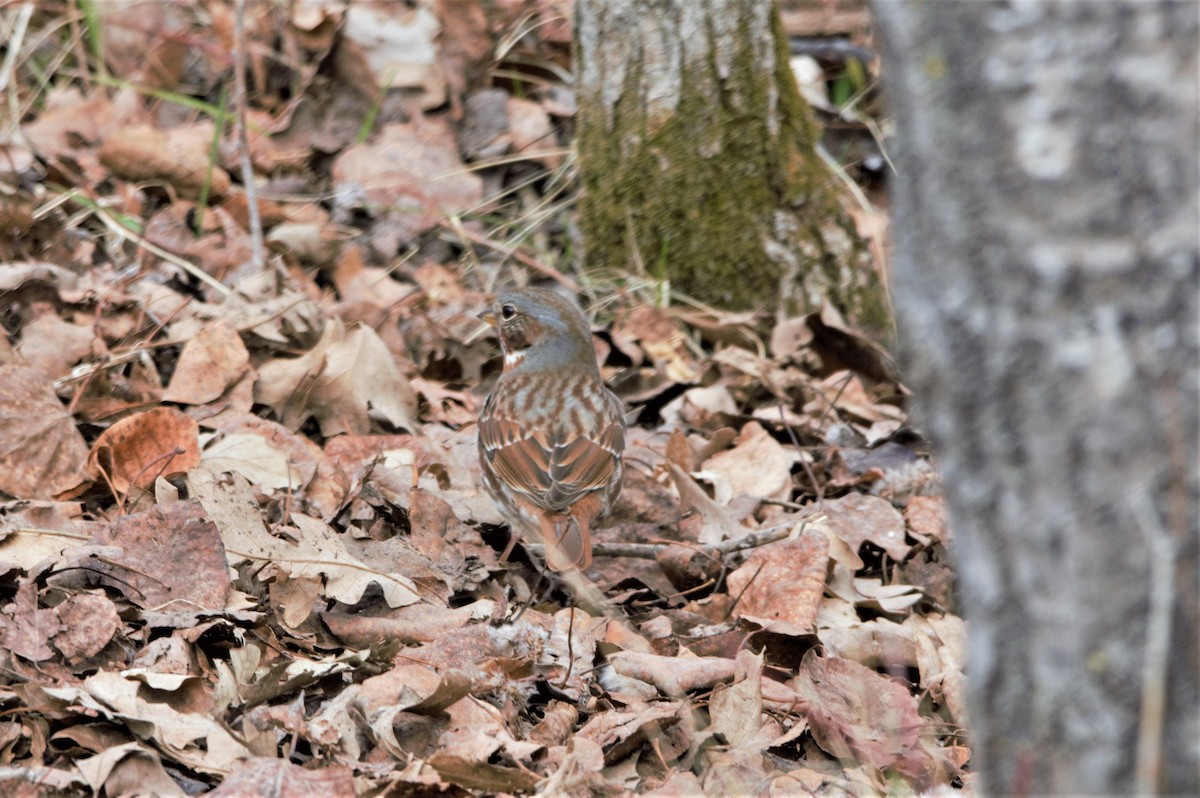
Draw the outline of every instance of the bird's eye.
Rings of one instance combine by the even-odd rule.
[[[500,315],[503,320],[511,320],[516,316],[517,312],[515,307],[510,304],[506,304],[501,307]]]

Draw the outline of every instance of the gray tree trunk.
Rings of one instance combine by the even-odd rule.
[[[955,534],[962,598],[970,625],[970,688],[975,759],[986,794],[1104,794],[1158,791],[1200,795],[1200,650],[1197,631],[1200,468],[1197,463],[1200,259],[1198,252],[1198,7],[1195,2],[877,2],[889,99],[896,124],[894,297],[907,373],[942,459]]]
[[[820,133],[790,71],[785,40],[771,0],[577,0],[576,55],[581,237],[587,269],[605,273],[635,273],[640,269],[684,294],[724,307],[782,309],[794,313],[817,309],[827,298],[848,317],[870,328],[889,329],[891,320],[881,280],[841,203],[835,177],[814,150]]]

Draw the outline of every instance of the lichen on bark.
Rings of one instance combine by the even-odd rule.
[[[884,290],[836,190],[834,176],[815,151],[820,132],[791,75],[784,37],[772,4],[766,0],[707,0],[691,3],[652,0],[580,0],[578,45],[580,122],[578,142],[581,170],[580,226],[587,269],[630,271],[637,262],[681,293],[722,307],[771,309],[791,313],[815,310],[826,298],[850,318],[877,330],[888,327]]]

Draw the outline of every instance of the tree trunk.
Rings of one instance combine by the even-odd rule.
[[[883,290],[866,251],[840,201],[834,176],[813,149],[820,134],[789,70],[786,43],[771,0],[577,0],[578,143],[581,179],[580,228],[587,269],[628,274],[642,269],[682,293],[720,306],[780,308],[794,312],[815,309],[828,297],[846,316],[870,327],[885,328],[890,322]]]
[[[886,88],[896,124],[894,296],[906,372],[942,458],[954,526],[963,603],[971,626],[969,675],[975,760],[987,794],[1200,794],[1200,640],[1197,633],[1200,470],[1197,460],[1200,390],[1198,203],[1197,6],[1191,2],[930,3],[880,0],[874,5],[884,42]]]

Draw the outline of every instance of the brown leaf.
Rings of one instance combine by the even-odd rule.
[[[653,684],[666,696],[676,698],[689,691],[709,688],[718,683],[730,680],[735,672],[735,660],[718,657],[673,657],[630,651],[612,653],[608,660],[617,673]]]
[[[855,662],[835,657],[810,656],[806,657],[794,682],[796,689],[809,701],[808,718],[815,741],[827,752],[836,757],[858,761],[880,770],[893,766],[917,750],[919,739],[924,723],[919,714],[916,700],[903,685]]]
[[[436,769],[443,780],[467,789],[478,790],[488,794],[531,792],[539,780],[538,776],[530,771],[509,767],[504,767],[456,755],[439,752],[428,758],[428,764]]]
[[[75,763],[95,793],[99,793],[103,788],[105,794],[118,795],[141,793],[182,798],[185,794],[178,784],[170,778],[162,764],[160,757],[153,750],[141,743],[133,742],[101,748],[97,755],[81,759]]]
[[[819,530],[806,529],[797,539],[779,541],[754,550],[743,565],[728,577],[728,591],[730,595],[738,600],[734,615],[761,625],[767,630],[786,635],[803,635],[813,632],[819,606],[824,592],[829,556],[829,542]]]
[[[84,465],[88,457],[86,445],[74,422],[55,394],[46,376],[37,369],[10,365],[0,367],[0,490],[19,498],[50,498],[77,488],[86,480]]]
[[[659,737],[663,731],[679,722],[678,708],[672,703],[645,704],[636,711],[625,711],[611,710],[597,714],[575,733],[580,737],[593,741],[605,749],[604,761],[607,766],[623,759],[648,741]]]
[[[100,148],[100,161],[116,175],[131,182],[153,181],[167,183],[183,196],[195,199],[207,185],[210,199],[222,197],[229,193],[231,182],[227,171],[211,163],[210,152],[213,135],[212,122],[204,121],[163,131],[147,125],[131,126],[107,137]]]
[[[385,708],[396,708],[421,714],[436,715],[469,693],[472,685],[470,677],[462,671],[453,669],[441,671],[420,663],[403,663],[384,673],[367,679],[362,683],[355,703],[367,717]]]
[[[121,547],[122,553],[95,564],[96,570],[111,577],[115,588],[129,590],[128,600],[142,607],[160,607],[170,605],[169,609],[195,609],[224,610],[230,589],[226,552],[217,528],[197,502],[189,501],[156,506],[144,512],[118,517],[109,528],[98,533],[99,542]]]
[[[244,763],[224,779],[218,788],[208,793],[208,798],[279,798],[284,795],[293,798],[353,798],[356,794],[353,775],[349,767],[342,765],[330,765],[319,768],[305,768],[283,759],[273,758],[255,758]]]
[[[412,123],[392,123],[385,126],[374,140],[346,148],[333,164],[332,175],[337,187],[352,184],[362,187],[367,201],[377,208],[392,209],[389,216],[404,238],[411,238],[432,228],[448,213],[461,213],[477,205],[483,198],[483,185],[480,176],[465,169],[452,136],[444,121],[422,117]]]
[[[56,313],[50,311],[42,314],[22,328],[16,351],[31,366],[38,369],[49,378],[56,379],[66,375],[72,366],[91,353],[96,336],[92,325],[79,325],[65,321]]]
[[[903,561],[912,549],[906,541],[906,534],[903,516],[889,502],[879,497],[858,493],[851,493],[839,499],[826,501],[822,507],[829,527],[857,553],[863,542],[869,542],[884,550],[896,561]]]
[[[0,612],[0,627],[3,631],[2,645],[14,653],[32,662],[40,662],[55,656],[49,642],[61,631],[61,624],[57,610],[38,608],[38,595],[36,580],[27,577],[21,582],[13,601]]]
[[[64,629],[52,641],[55,648],[70,661],[76,661],[97,655],[107,645],[121,624],[115,605],[107,596],[99,592],[88,592],[73,595],[56,608]]]
[[[242,377],[249,368],[249,354],[236,328],[227,320],[221,319],[203,327],[198,335],[187,343],[180,354],[175,371],[163,397],[165,401],[197,405],[215,400]]]
[[[118,421],[97,439],[87,457],[87,466],[90,473],[106,475],[113,488],[120,494],[126,494],[132,486],[146,488],[158,477],[185,472],[199,464],[200,460],[197,423],[175,408],[159,407]]]
[[[697,542],[708,545],[718,543],[727,538],[739,537],[747,532],[747,528],[743,526],[728,508],[717,503],[686,473],[673,463],[668,462],[667,465],[677,490],[680,495],[680,502],[684,510],[698,513],[702,519],[702,525],[697,537]]]
[[[763,693],[761,684],[763,669],[763,658],[746,650],[738,652],[735,680],[731,685],[719,685],[715,687],[709,705],[712,730],[722,735],[727,743],[734,748],[750,748],[760,750],[770,744],[770,740],[757,740],[762,725]]]
[[[285,530],[296,542],[273,536],[267,530],[247,482],[235,475],[219,481],[206,472],[196,470],[189,474],[189,487],[220,531],[231,563],[246,561],[268,563],[295,578],[322,576],[326,579],[326,595],[347,604],[357,603],[371,584],[378,584],[388,605],[394,608],[422,600],[417,587],[407,575],[386,572],[370,567],[350,554],[342,537],[324,522],[296,513],[291,516],[292,525]]]
[[[664,373],[672,381],[678,383],[692,383],[698,380],[700,369],[686,346],[682,330],[666,311],[647,304],[642,304],[618,316],[611,331],[614,344],[639,364],[641,350],[653,362],[655,369]]]
[[[348,332],[335,320],[327,323],[320,342],[307,354],[299,358],[269,361],[260,368],[255,400],[275,407],[283,425],[296,430],[311,416],[316,417],[325,436],[329,437],[343,433],[364,434],[370,431],[369,411],[373,411],[395,426],[409,430],[420,429],[416,421],[417,397],[386,347],[371,328],[359,326]]]
[[[480,601],[458,608],[451,608],[420,604],[403,607],[391,612],[385,617],[368,616],[361,613],[328,612],[321,615],[322,620],[336,637],[350,646],[365,648],[390,640],[410,645],[438,641],[448,632],[489,618],[494,605],[489,601]]]
[[[945,496],[914,496],[909,499],[903,515],[913,537],[927,545],[934,541],[949,545],[952,538],[947,516]]]
[[[787,498],[792,484],[790,468],[794,459],[757,421],[750,421],[742,429],[734,448],[712,455],[701,467],[705,473],[714,473],[723,478],[731,497],[741,494],[773,499]]]

